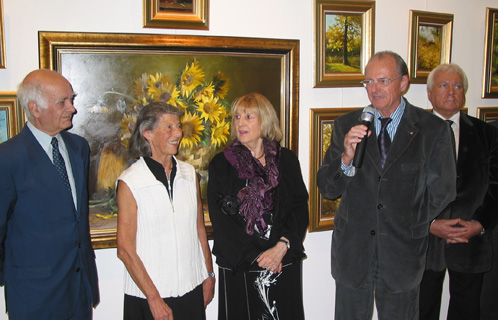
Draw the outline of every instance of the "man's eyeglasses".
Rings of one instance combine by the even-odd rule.
[[[375,80],[370,79],[366,79],[359,82],[365,87],[371,87],[375,82],[381,87],[385,87],[389,86],[392,82],[402,77],[403,76],[398,76],[398,77],[390,79],[388,78],[380,78],[375,81]]]

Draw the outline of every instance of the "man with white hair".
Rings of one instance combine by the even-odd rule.
[[[420,290],[420,319],[426,320],[439,319],[443,280],[447,269],[450,277],[450,302],[448,312],[448,319],[479,319],[480,309],[480,296],[483,274],[491,268],[492,257],[491,230],[498,221],[498,129],[461,111],[465,104],[465,96],[468,86],[468,80],[463,70],[457,64],[441,64],[429,74],[427,85],[428,98],[432,103],[434,114],[447,121],[454,134],[452,143],[455,160],[457,164],[456,199],[447,206],[431,224],[426,266]]]

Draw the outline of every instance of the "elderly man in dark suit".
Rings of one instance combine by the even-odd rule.
[[[463,70],[457,64],[442,64],[435,68],[428,77],[427,90],[429,99],[432,103],[434,114],[447,121],[454,134],[454,152],[457,164],[457,178],[456,183],[457,197],[435,218],[430,227],[430,239],[425,272],[421,285],[420,298],[420,319],[426,320],[439,319],[442,286],[447,268],[450,278],[450,301],[447,319],[480,319],[480,297],[483,273],[491,269],[492,255],[491,235],[490,231],[498,221],[498,129],[480,120],[462,113],[461,110],[465,104],[465,96],[468,86],[468,80]]]
[[[72,117],[76,110],[73,105],[75,95],[69,82],[58,73],[48,70],[35,70],[26,76],[18,89],[18,97],[29,120],[18,135],[0,145],[0,267],[0,284],[5,286],[6,307],[10,319],[35,319],[39,320],[92,319],[92,306],[98,305],[99,297],[95,257],[89,234],[88,199],[87,183],[88,175],[89,147],[85,139],[64,130],[72,126]]]
[[[454,199],[456,174],[451,149],[449,128],[444,121],[424,110],[411,105],[402,95],[409,83],[407,67],[402,58],[393,51],[375,53],[366,67],[364,84],[374,111],[375,116],[369,128],[359,121],[362,110],[353,111],[335,120],[331,142],[318,173],[318,187],[323,196],[332,199],[343,196],[336,216],[332,242],[332,274],[336,282],[335,318],[343,320],[356,319],[371,319],[374,300],[377,308],[379,319],[418,319],[418,303],[419,285],[423,274],[430,222]],[[351,166],[358,143],[369,134],[362,167]]]

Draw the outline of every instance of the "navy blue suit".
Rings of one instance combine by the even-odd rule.
[[[73,316],[81,287],[88,288],[92,306],[96,306],[99,301],[98,283],[95,256],[89,235],[88,200],[87,182],[88,178],[89,147],[86,140],[76,135],[66,132],[60,132],[68,152],[74,178],[77,201],[77,208],[52,162],[26,125],[20,134],[0,145],[0,284],[5,286],[5,291],[7,310],[11,319],[66,319]]]

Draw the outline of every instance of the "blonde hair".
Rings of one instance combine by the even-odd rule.
[[[235,115],[241,111],[254,111],[255,115],[259,118],[261,126],[262,137],[270,141],[274,141],[281,142],[283,135],[275,109],[269,100],[264,96],[258,93],[250,93],[236,99],[232,104],[231,113],[232,111],[232,129],[231,134],[232,138],[236,138],[236,134],[234,127]]]

